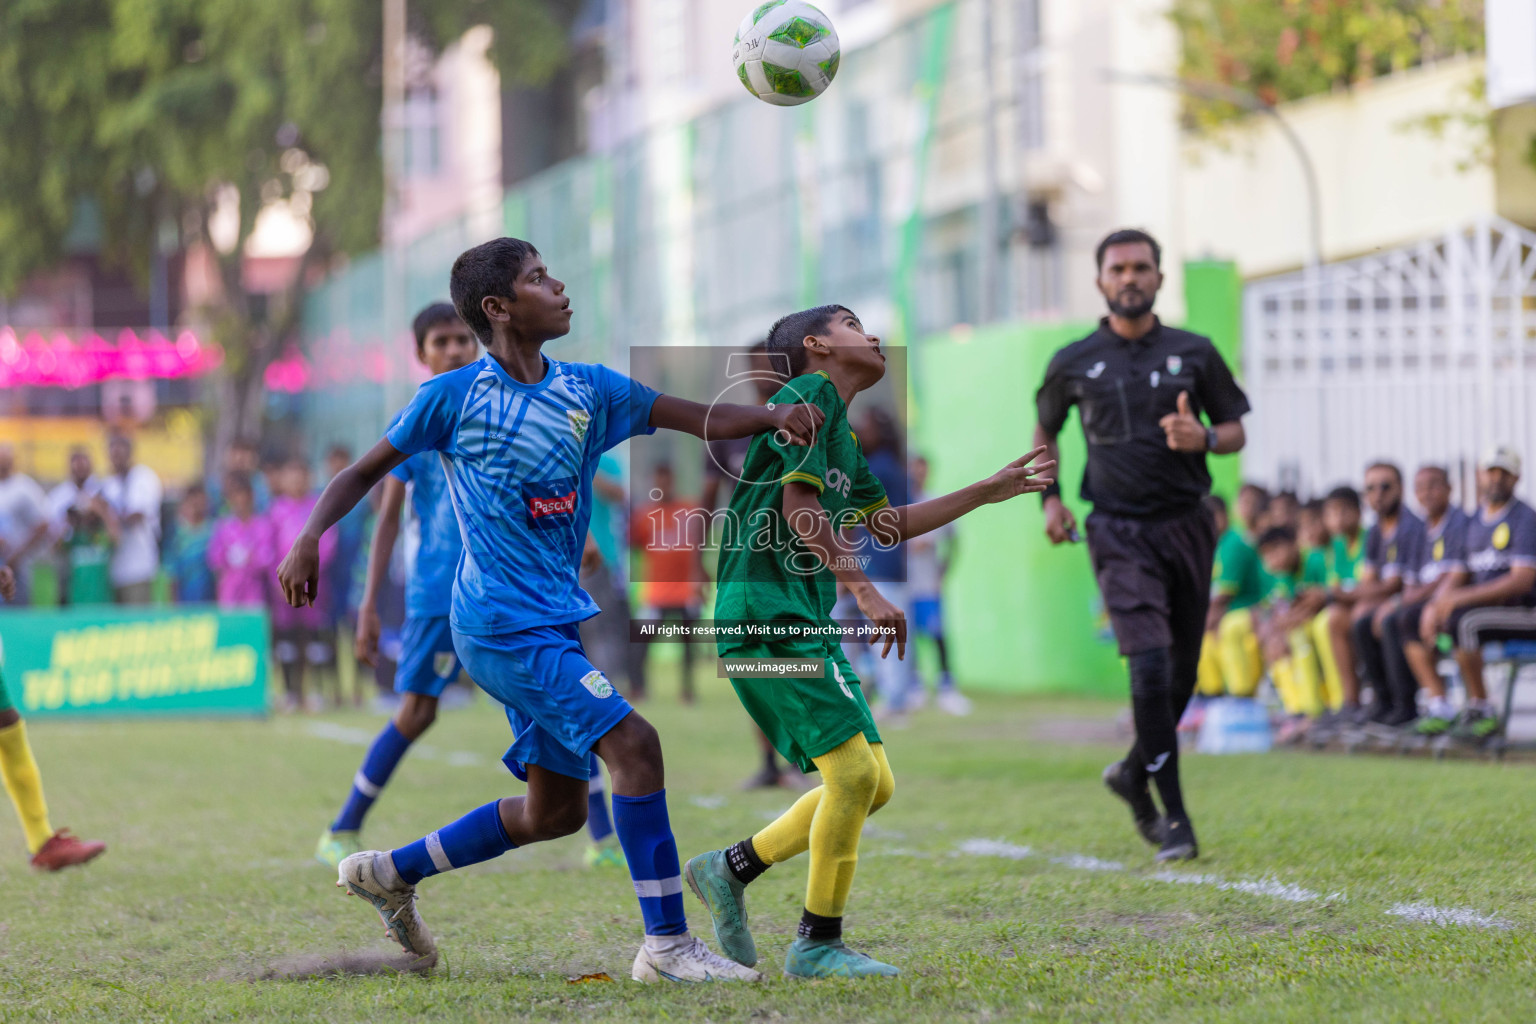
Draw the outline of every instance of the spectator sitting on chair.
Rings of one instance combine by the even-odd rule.
[[[1286,526],[1269,527],[1258,539],[1257,549],[1271,587],[1262,609],[1258,633],[1271,678],[1289,720],[1281,729],[1279,740],[1284,743],[1301,736],[1309,719],[1319,716],[1324,709],[1321,667],[1317,652],[1319,641],[1327,642],[1326,632],[1315,628],[1326,616],[1326,569],[1322,559],[1303,556],[1294,531]]]
[[[1329,606],[1320,616],[1318,627],[1326,629],[1327,637],[1317,641],[1317,651],[1323,674],[1324,697],[1329,711],[1312,731],[1315,738],[1320,740],[1339,728],[1355,725],[1359,714],[1359,694],[1353,663],[1350,629],[1359,573],[1364,554],[1364,534],[1361,528],[1361,505],[1358,492],[1347,485],[1330,491],[1324,502],[1324,522],[1330,536],[1326,553]]]
[[[1438,693],[1429,710],[1447,724],[1452,715],[1429,649],[1420,641],[1420,619],[1425,606],[1441,588],[1441,584],[1452,572],[1465,570],[1465,535],[1469,517],[1459,508],[1451,504],[1451,488],[1447,471],[1441,466],[1423,466],[1415,475],[1415,497],[1425,516],[1416,567],[1411,580],[1406,579],[1398,608],[1381,623],[1387,685],[1393,693],[1394,706],[1403,709],[1399,716],[1404,729],[1414,725],[1417,718],[1416,695],[1421,684],[1432,694]]]
[[[1356,661],[1363,672],[1343,678],[1344,691],[1359,694],[1362,674],[1374,690],[1374,702],[1368,713],[1361,711],[1367,720],[1395,728],[1417,716],[1412,702],[1400,708],[1388,684],[1383,635],[1383,621],[1397,610],[1402,588],[1414,578],[1423,537],[1423,522],[1403,505],[1402,473],[1395,464],[1380,462],[1368,467],[1365,476],[1366,499],[1377,519],[1366,534],[1364,559],[1359,569],[1351,622],[1351,640],[1354,660],[1340,665],[1341,673],[1353,673]]]
[[[117,518],[119,537],[111,565],[111,579],[118,603],[125,605],[147,605],[152,601],[154,579],[159,569],[159,546],[162,488],[160,479],[150,467],[133,462],[133,444],[124,434],[114,434],[109,438],[108,449],[112,472],[101,482],[101,493]]]
[[[1453,572],[1420,616],[1420,638],[1432,646],[1439,631],[1453,637],[1456,658],[1467,693],[1467,705],[1454,727],[1441,714],[1425,718],[1423,733],[1451,730],[1468,739],[1482,740],[1498,733],[1503,726],[1488,703],[1483,674],[1482,645],[1493,641],[1536,640],[1536,511],[1513,495],[1521,473],[1521,457],[1509,446],[1497,446],[1480,463],[1478,477],[1482,505],[1466,527],[1466,569]]]
[[[1260,647],[1251,609],[1266,598],[1271,585],[1254,543],[1258,533],[1257,524],[1269,502],[1269,496],[1263,488],[1251,483],[1240,488],[1237,501],[1238,524],[1231,526],[1225,501],[1216,494],[1205,499],[1216,520],[1218,537],[1213,574],[1213,583],[1199,670],[1198,692],[1209,697],[1225,694],[1247,697],[1255,692],[1263,671]]]

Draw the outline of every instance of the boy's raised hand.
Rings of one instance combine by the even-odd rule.
[[[1053,460],[1036,464],[1034,460],[1040,458],[1047,450],[1045,446],[1040,446],[1011,462],[983,482],[983,490],[988,503],[1001,502],[1025,493],[1041,492],[1054,482],[1054,476],[1048,475],[1058,464]]]
[[[898,660],[904,658],[907,635],[907,625],[903,611],[880,594],[873,584],[865,583],[849,587],[860,610],[868,621],[875,626],[882,627],[882,634],[870,637],[868,642],[873,646],[880,645],[879,657],[887,657],[894,642],[897,649]]]
[[[297,608],[315,604],[318,587],[319,563],[318,540],[300,536],[277,569],[278,580],[284,596],[290,606]]]
[[[825,418],[825,413],[817,406],[802,403],[786,404],[770,403],[768,408],[775,424],[774,433],[780,443],[807,446],[814,443],[816,433]]]

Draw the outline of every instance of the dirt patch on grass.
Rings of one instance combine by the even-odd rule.
[[[257,964],[232,976],[238,980],[259,981],[289,981],[349,975],[369,975],[430,974],[436,964],[436,956],[424,959],[395,951],[373,950],[345,950],[336,952],[296,954],[267,964]]]

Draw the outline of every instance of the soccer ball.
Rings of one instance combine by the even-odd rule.
[[[748,91],[772,105],[789,106],[801,104],[821,94],[828,86],[837,72],[840,60],[840,44],[835,30],[826,15],[805,0],[766,0],[753,9],[742,22],[733,45],[733,63],[739,78]]]

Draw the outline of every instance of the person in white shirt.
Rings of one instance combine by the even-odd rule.
[[[49,514],[55,537],[61,539],[67,536],[68,526],[68,513],[71,508],[84,509],[100,490],[101,482],[94,474],[92,461],[88,450],[80,445],[71,449],[69,457],[69,477],[51,490],[48,495]]]
[[[120,538],[110,566],[110,574],[118,604],[143,605],[151,602],[153,581],[159,567],[159,538],[162,491],[161,481],[150,467],[134,464],[132,443],[125,435],[113,434],[108,445],[112,471],[101,483],[101,493],[119,520]]]
[[[0,564],[8,565],[16,575],[16,589],[13,598],[7,603],[23,605],[29,602],[32,557],[46,539],[49,526],[47,502],[42,488],[30,476],[15,471],[15,453],[12,445],[0,445]]]

